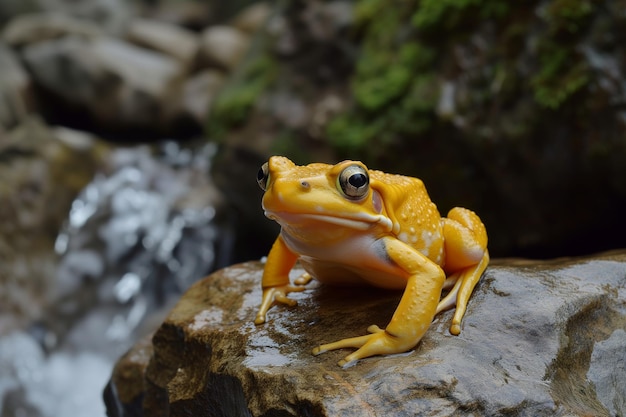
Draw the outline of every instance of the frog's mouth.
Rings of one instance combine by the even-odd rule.
[[[383,226],[385,230],[392,231],[392,222],[388,217],[381,215],[374,215],[366,213],[353,213],[342,217],[326,215],[318,213],[304,213],[272,212],[265,210],[265,216],[277,222],[282,226],[292,226],[299,223],[304,223],[308,221],[325,223],[353,229],[365,231],[375,225],[379,224]]]

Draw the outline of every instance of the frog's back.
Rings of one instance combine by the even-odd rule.
[[[386,213],[393,225],[392,234],[400,240],[422,253],[436,263],[441,264],[443,260],[443,238],[441,218],[436,206],[430,199],[422,181],[417,178],[386,173],[379,171],[371,170],[372,188],[381,194],[383,200]]]

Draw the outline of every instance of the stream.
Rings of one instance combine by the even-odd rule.
[[[12,332],[0,340],[0,415],[4,417],[82,417],[97,417],[105,415],[102,393],[115,362],[138,338],[153,331],[180,295],[195,281],[228,262],[230,255],[228,228],[218,225],[219,194],[212,184],[209,171],[216,148],[211,143],[185,147],[168,140],[155,148],[144,146],[118,148],[111,152],[109,171],[98,173],[74,201],[65,225],[56,240],[55,249],[60,258],[46,317],[29,328]]]

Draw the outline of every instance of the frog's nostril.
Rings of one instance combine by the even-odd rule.
[[[306,181],[301,181],[300,184],[302,188],[306,190],[310,188],[310,183]]]

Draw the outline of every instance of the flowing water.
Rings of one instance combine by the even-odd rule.
[[[65,226],[57,238],[55,248],[60,257],[46,318],[26,329],[9,334],[0,339],[0,416],[64,417],[97,417],[105,415],[102,393],[116,359],[140,337],[152,331],[182,292],[198,279],[227,262],[229,250],[224,231],[217,220],[219,196],[211,181],[209,170],[215,147],[207,144],[185,149],[174,142],[165,142],[157,150],[144,146],[118,149],[112,152],[109,167],[98,174],[74,201]]]

